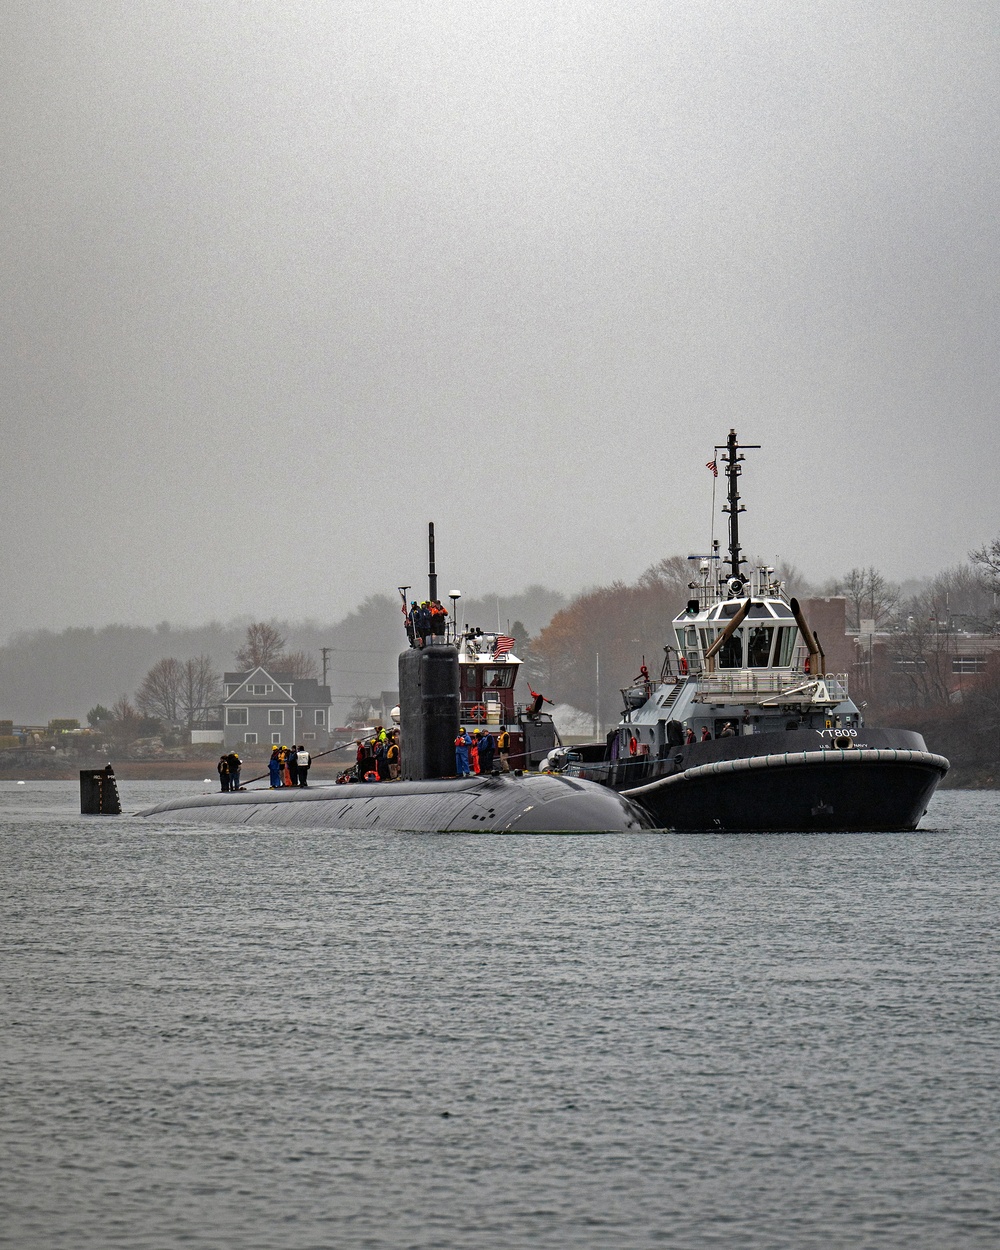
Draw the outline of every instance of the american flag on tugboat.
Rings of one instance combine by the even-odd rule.
[[[505,655],[511,651],[516,640],[512,637],[501,634],[497,636],[493,651],[493,659],[495,660]]]
[[[717,463],[715,459],[713,459],[706,463],[706,467],[710,469],[715,477],[718,477],[718,470]]]

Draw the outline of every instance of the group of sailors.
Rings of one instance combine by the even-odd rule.
[[[726,721],[717,736],[720,738],[739,736],[732,722]],[[697,739],[694,731],[690,726],[686,730],[684,739],[686,746],[695,743]],[[700,742],[712,741],[713,736],[711,731],[707,726],[703,726],[701,731]]]
[[[356,740],[357,753],[354,767],[343,772],[336,779],[338,785],[352,782],[378,782],[398,779],[400,775],[401,759],[398,728],[387,730],[378,724],[372,736]]]
[[[411,646],[425,646],[429,637],[444,638],[446,634],[448,612],[438,600],[420,602],[411,601],[409,611],[404,610],[405,631]]]
[[[234,792],[240,790],[240,772],[242,763],[238,754],[234,752],[222,755],[217,765],[217,769],[220,780],[220,787],[222,792]]]
[[[388,730],[376,725],[373,736],[356,740],[357,758],[354,766],[344,771],[336,778],[337,784],[360,782],[374,783],[399,779],[401,770],[399,728]],[[510,772],[510,733],[504,728],[495,736],[488,730],[475,729],[470,735],[463,725],[455,741],[455,772],[458,777],[492,773],[496,771]]]
[[[455,741],[455,751],[456,773],[457,777],[468,777],[475,774],[489,774],[495,772],[495,760],[499,756],[499,770],[507,774],[510,770],[510,734],[503,728],[496,737],[488,730],[473,729],[471,736],[463,725]]]
[[[308,788],[308,775],[312,760],[310,753],[301,745],[291,747],[280,745],[273,748],[268,764],[269,781],[271,789],[290,787]]]

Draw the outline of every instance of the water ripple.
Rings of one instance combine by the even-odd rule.
[[[997,960],[998,826],[996,796],[948,792],[934,802],[927,831],[912,835],[767,836],[445,837],[196,828],[77,817],[71,785],[0,786],[3,962],[1,1244],[20,1247],[263,1248],[353,1247],[482,1250],[504,1247],[989,1248],[1000,1240],[997,1164],[1000,1117]],[[167,793],[150,783],[128,787],[131,811]]]

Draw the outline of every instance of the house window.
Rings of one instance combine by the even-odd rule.
[[[317,709],[315,712],[315,724],[318,726],[323,726],[326,722],[326,716],[325,709]]]
[[[271,733],[271,739],[272,745],[279,745],[281,738],[281,733]]]
[[[245,744],[256,744],[258,740],[258,736],[256,732],[247,732],[244,737]]]
[[[252,685],[248,688],[250,693],[253,695],[266,695],[272,693],[274,688],[272,684],[258,684],[256,685]]]
[[[295,713],[295,719],[301,719],[303,715],[303,710],[300,708],[296,708]]]
[[[268,718],[269,725],[285,725],[284,709],[269,709]]]
[[[226,723],[233,726],[248,725],[248,709],[245,707],[228,707],[226,711]]]
[[[958,674],[982,673],[986,671],[986,656],[957,656],[952,658],[952,672]]]
[[[315,740],[317,736],[314,732],[307,732],[303,734],[304,740]]]
[[[235,693],[239,688],[239,683],[233,684],[228,682],[225,686],[225,697],[229,697]]]

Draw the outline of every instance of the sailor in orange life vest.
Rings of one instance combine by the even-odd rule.
[[[532,702],[526,710],[529,716],[536,716],[541,710],[543,703],[548,703],[554,706],[552,702],[541,694],[528,687],[532,698]]]

